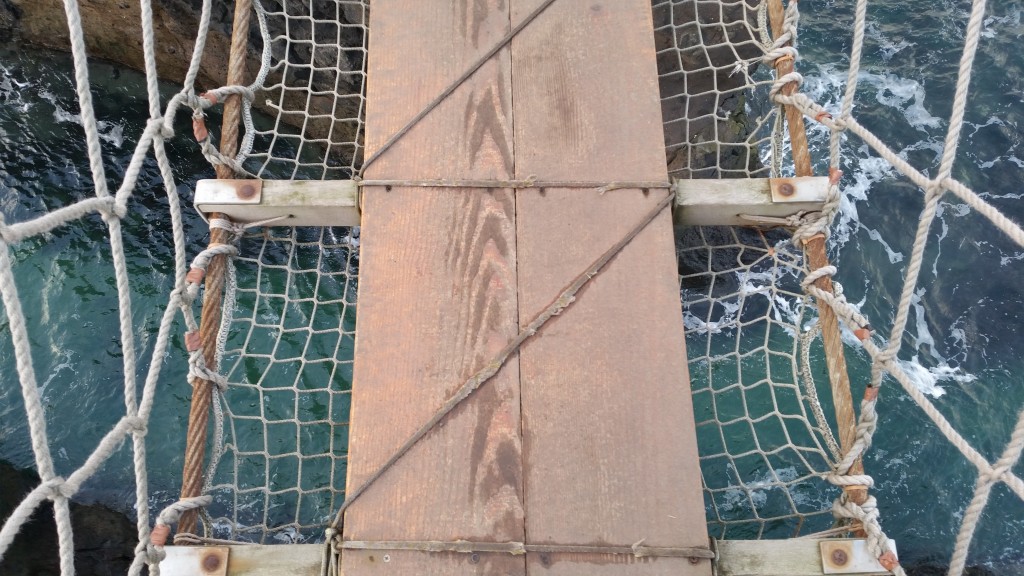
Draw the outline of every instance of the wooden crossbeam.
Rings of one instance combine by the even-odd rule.
[[[358,226],[360,222],[359,187],[354,181],[199,180],[196,188],[195,204],[202,213],[223,213],[236,223],[249,223],[273,220],[273,225],[292,226]],[[757,216],[782,220],[801,213],[821,211],[827,195],[828,177],[800,177],[771,179],[679,180],[672,185],[676,196],[672,219],[676,225],[697,226],[725,225],[758,226]],[[251,193],[243,193],[247,186]],[[762,221],[759,225],[772,225]],[[584,201],[582,194],[577,201]]]
[[[715,542],[716,572],[719,576],[824,576],[830,574],[848,574],[862,576],[886,576],[890,574],[869,554],[866,539],[843,539],[839,538],[815,539],[800,539],[755,541],[749,540],[720,540]],[[161,573],[165,576],[190,576],[197,574],[236,576],[318,576],[324,551],[322,543],[299,545],[250,545],[207,547],[193,546],[167,546],[167,558],[161,564]],[[471,553],[467,552],[460,555],[469,559]],[[895,542],[890,539],[890,547],[895,550]],[[350,553],[342,550],[342,555]]]

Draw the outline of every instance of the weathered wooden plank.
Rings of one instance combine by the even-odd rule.
[[[781,179],[734,179],[712,180],[706,179],[680,180],[675,183],[676,199],[674,210],[674,220],[677,225],[712,225],[755,226],[758,222],[740,215],[747,215],[782,219],[801,212],[821,211],[827,196],[828,177],[805,177]]]
[[[165,548],[167,555],[160,565],[162,576],[194,576],[198,574],[205,576],[319,576],[324,547],[316,544],[304,545],[248,545],[211,547],[199,546],[169,546]],[[210,557],[217,559],[211,562]]]
[[[358,203],[358,186],[351,180],[310,181],[238,180],[201,180],[196,184],[195,201],[196,208],[205,214],[222,213],[236,223],[252,223],[287,216],[286,220],[276,221],[273,225],[286,226],[358,226],[360,222]],[[254,192],[252,201],[239,193],[247,184]]]
[[[358,487],[473,373],[517,333],[514,194],[508,190],[405,188],[364,188],[357,341],[355,354],[348,487]],[[518,377],[515,359],[405,456],[347,511],[343,537],[354,540],[440,540],[523,541],[523,522]],[[373,152],[510,28],[508,8],[503,1],[382,0],[373,4],[368,78],[367,153]],[[367,170],[367,179],[510,178],[512,165],[510,57],[507,50],[491,61]],[[382,573],[417,575],[464,573],[524,574],[526,564],[520,556],[484,555],[475,562],[467,555],[445,553],[354,551],[344,553],[341,565],[346,576]]]
[[[867,551],[866,541],[862,539],[792,539],[758,541],[738,540],[721,540],[716,542],[718,555],[717,572],[718,576],[819,576],[830,574],[889,575]],[[846,569],[834,566],[824,567],[822,545],[843,546],[848,552]],[[890,541],[894,549],[895,543]]]
[[[530,543],[629,545],[642,539],[651,546],[708,546],[679,301],[671,217],[667,210],[630,244],[578,297],[575,304],[520,351],[527,534]],[[513,64],[517,177],[618,181],[667,179],[662,133],[650,6],[645,0],[560,0],[513,42]],[[517,195],[518,260],[520,319],[523,323],[550,303],[567,282],[635,225],[669,191],[618,190],[601,195],[594,191],[553,189],[520,191]],[[538,554],[527,557],[529,574],[588,575],[599,574],[711,574],[710,562],[673,558],[613,560],[597,555]],[[513,24],[535,6],[539,0],[513,0]]]

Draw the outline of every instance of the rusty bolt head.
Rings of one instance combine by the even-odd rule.
[[[237,190],[237,194],[239,198],[245,200],[251,199],[256,196],[256,191],[255,187],[251,184],[245,184]]]
[[[831,557],[833,563],[838,566],[844,566],[848,561],[848,556],[845,550],[837,549],[832,552]]]
[[[203,568],[206,572],[214,572],[219,568],[221,560],[215,553],[211,553],[204,556],[202,560],[202,564]]]
[[[782,183],[779,187],[779,193],[785,196],[791,196],[795,193],[795,189],[793,185],[789,183]]]

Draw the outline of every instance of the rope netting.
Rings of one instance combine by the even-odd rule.
[[[253,2],[263,48],[262,66],[252,86],[229,86],[197,96],[193,87],[209,24],[210,0],[204,3],[201,29],[183,90],[162,109],[156,82],[152,14],[148,0],[141,0],[151,118],[116,194],[108,190],[91,99],[81,24],[75,1],[66,2],[81,113],[97,196],[21,223],[0,223],[0,284],[41,482],[0,528],[0,558],[33,511],[45,500],[54,501],[63,573],[73,574],[73,543],[67,502],[129,436],[135,464],[139,546],[131,573],[156,572],[169,526],[187,509],[204,508],[205,537],[257,542],[298,542],[319,538],[344,498],[358,263],[358,230],[345,228],[237,230],[237,245],[203,250],[192,267],[202,269],[214,254],[232,254],[219,345],[219,376],[193,357],[190,376],[217,382],[212,460],[203,495],[168,506],[151,528],[145,446],[150,414],[176,313],[194,331],[199,286],[189,278],[178,196],[164,146],[178,108],[188,105],[201,126],[202,112],[232,94],[243,96],[245,133],[237,157],[220,156],[205,128],[196,134],[209,160],[248,174],[303,179],[349,178],[360,169],[368,9],[366,1]],[[819,403],[813,375],[821,365],[813,297],[830,304],[851,332],[863,333],[869,323],[851,303],[810,283],[836,268],[809,271],[800,245],[832,218],[839,196],[833,195],[822,214],[801,219],[795,234],[722,228],[689,228],[678,235],[681,289],[709,526],[713,536],[735,538],[784,537],[828,530],[835,519],[858,522],[867,531],[871,553],[889,563],[873,497],[857,504],[824,483],[871,486],[871,478],[850,471],[870,444],[876,421],[877,390],[889,373],[979,473],[975,493],[964,515],[949,574],[961,574],[981,512],[997,482],[1024,500],[1024,481],[1011,471],[1024,449],[1024,412],[998,460],[985,459],[913,383],[897,360],[938,201],[947,192],[955,195],[1023,247],[1024,231],[965,185],[951,177],[985,1],[973,2],[946,145],[933,177],[912,166],[856,121],[852,113],[866,23],[866,0],[859,0],[845,98],[833,117],[803,94],[786,95],[783,86],[801,81],[798,74],[776,75],[771,68],[781,59],[796,58],[796,2],[789,3],[783,37],[771,39],[766,5],[752,0],[654,0],[653,5],[669,168],[672,176],[702,178],[778,176],[786,140],[778,105],[792,106],[832,131],[829,166],[838,170],[843,134],[856,136],[924,191],[925,206],[888,340],[875,333],[861,341],[872,362],[872,380],[860,408],[856,443],[841,454],[826,419],[832,417],[827,392]],[[81,466],[65,479],[55,473],[24,317],[16,286],[9,246],[98,213],[108,225],[120,312],[125,414]],[[144,383],[135,382],[137,358],[121,226],[143,160],[152,149],[168,192],[175,247],[175,284],[160,325]],[[270,116],[252,114],[254,101],[264,102]]]
[[[795,536],[831,528],[830,498],[821,481],[821,474],[830,470],[839,453],[808,373],[800,368],[821,350],[807,350],[801,337],[814,318],[799,283],[805,272],[803,254],[788,241],[788,234],[719,227],[695,227],[679,231],[677,241],[689,365],[709,525],[713,537],[737,539]]]
[[[772,174],[773,162],[782,160],[776,110],[766,96],[774,80],[770,66],[761,65],[762,58],[772,43],[767,24],[766,3],[752,0],[654,0],[653,5],[657,58],[669,175],[678,178],[716,178],[767,177]]]
[[[323,536],[323,528],[343,496],[346,476],[347,432],[355,335],[355,303],[358,268],[358,230],[349,228],[276,228],[243,237],[234,264],[235,286],[221,364],[229,389],[224,395],[225,429],[224,460],[209,489],[215,500],[210,507],[212,535],[224,539],[265,542],[295,542]]]
[[[276,179],[333,179],[348,178],[355,174],[362,161],[362,127],[365,104],[364,87],[368,35],[365,30],[369,18],[367,0],[341,0],[298,2],[254,0],[264,46],[266,78],[261,82],[258,97],[272,121],[260,122],[257,118],[252,127],[252,145],[241,150],[245,167],[258,177],[271,172]]]

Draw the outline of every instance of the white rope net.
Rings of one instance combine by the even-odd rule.
[[[176,112],[184,103],[200,112],[214,103],[192,91],[206,30],[201,31],[184,89],[162,109],[157,89],[151,9],[142,0],[144,45],[151,118],[117,192],[108,191],[90,93],[81,25],[75,2],[67,3],[80,106],[97,196],[24,222],[0,223],[0,286],[41,484],[17,508],[0,529],[0,558],[33,510],[46,499],[54,501],[63,573],[73,574],[73,545],[67,501],[130,436],[137,483],[138,549],[132,575],[148,564],[155,574],[163,546],[150,542],[151,523],[144,440],[175,314],[194,330],[196,286],[186,282],[186,247],[173,175],[164,148]],[[683,231],[679,237],[680,276],[709,524],[714,536],[736,538],[783,537],[827,529],[835,516],[862,522],[873,554],[882,558],[887,549],[873,498],[859,506],[843,501],[825,484],[870,484],[870,478],[848,475],[853,461],[867,449],[874,431],[877,399],[861,403],[857,444],[839,455],[829,427],[829,397],[816,401],[817,386],[807,375],[821,369],[809,294],[828,301],[852,331],[868,324],[852,304],[811,287],[801,252],[785,233],[706,228]],[[184,509],[205,507],[207,536],[258,542],[294,542],[315,539],[343,498],[358,264],[358,230],[341,228],[303,229],[270,228],[241,237],[226,300],[219,363],[227,388],[214,399],[225,417],[213,427],[226,435],[206,484],[206,496],[175,503],[156,519],[157,528],[173,523]],[[830,167],[838,168],[842,133],[858,137],[924,191],[925,207],[888,340],[876,334],[861,343],[873,362],[873,387],[889,373],[978,472],[977,488],[962,522],[949,573],[961,574],[981,511],[998,482],[1024,499],[1024,481],[1012,471],[1024,447],[1024,412],[997,461],[984,458],[912,383],[897,360],[938,199],[952,192],[1022,247],[1024,232],[951,174],[985,2],[974,1],[944,153],[933,177],[912,166],[859,124],[851,113],[865,28],[866,0],[858,2],[846,95],[833,120],[805,95],[783,96],[777,89],[799,77],[774,78],[769,63],[790,52],[782,41],[795,40],[797,9],[789,4],[785,39],[769,40],[764,6],[751,1],[654,0],[669,168],[676,177],[763,177],[778,174],[786,142],[774,102],[795,106],[833,131]],[[24,318],[15,283],[9,246],[96,214],[108,224],[120,313],[125,415],[67,479],[56,475]],[[263,65],[254,85],[210,92],[220,100],[227,94],[244,95],[246,131],[238,157],[226,160],[205,142],[207,156],[259,176],[314,179],[351,177],[360,167],[367,4],[356,0],[255,3],[264,49]],[[168,191],[175,248],[175,285],[161,322],[144,382],[138,383],[128,276],[120,227],[143,160],[152,149]],[[823,222],[805,218],[795,236],[802,239]],[[251,102],[264,102],[270,119],[251,115]],[[210,2],[204,3],[204,27],[208,26]]]

